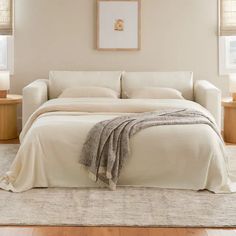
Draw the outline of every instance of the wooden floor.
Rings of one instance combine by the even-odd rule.
[[[209,229],[177,228],[152,228],[120,227],[26,227],[0,227],[0,236],[236,236],[236,229]],[[19,139],[4,141],[0,141],[0,144],[15,144],[19,143]]]
[[[20,228],[14,227],[2,227],[0,230],[0,235],[3,236],[236,236],[236,230],[228,230],[220,229],[222,230],[210,229],[168,229],[158,228],[160,229],[150,228],[121,228],[123,227],[115,228],[108,228],[100,227],[102,228],[92,227],[80,227],[82,228],[76,227],[25,227],[27,228],[21,227]]]

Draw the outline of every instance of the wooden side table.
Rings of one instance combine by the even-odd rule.
[[[18,95],[8,95],[7,98],[0,98],[0,140],[5,140],[14,139],[18,137],[17,128],[17,105],[21,103],[22,101],[22,96]]]
[[[232,101],[232,98],[225,98],[227,99],[223,99],[222,104],[224,108],[224,138],[225,142],[230,143],[236,143],[236,102]]]

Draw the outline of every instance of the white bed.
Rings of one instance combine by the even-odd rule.
[[[166,108],[189,108],[198,110],[215,120],[208,110],[199,104],[190,100],[124,99],[112,99],[82,98],[75,99],[63,98],[52,99],[45,103],[33,114],[25,125],[21,135],[21,145],[18,153],[10,169],[0,182],[0,188],[17,192],[25,191],[35,187],[97,187],[98,185],[90,180],[87,173],[79,164],[79,156],[88,132],[97,122],[129,113],[151,111]],[[130,139],[131,153],[122,171],[118,185],[123,186],[141,186],[198,190],[207,189],[215,193],[232,192],[236,190],[235,185],[231,180],[228,171],[228,162],[223,143],[214,130],[206,125],[201,124],[197,125],[181,125],[152,127],[141,131]]]

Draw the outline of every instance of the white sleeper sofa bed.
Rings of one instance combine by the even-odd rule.
[[[52,71],[49,75],[49,79],[36,80],[23,89],[23,130],[21,134],[21,145],[17,155],[10,169],[0,182],[0,188],[16,192],[24,191],[37,187],[98,187],[98,185],[89,178],[85,169],[81,168],[78,161],[84,143],[88,133],[94,125],[101,121],[107,120],[123,115],[169,108],[180,108],[197,110],[205,114],[220,130],[221,104],[221,91],[207,81],[199,81],[193,82],[193,72],[120,72]],[[130,155],[123,168],[118,182],[118,186],[153,187],[200,190],[207,189],[215,193],[230,192],[235,190],[234,185],[231,180],[228,168],[228,162],[223,141],[211,127],[203,124],[175,125],[155,126],[140,131],[130,139]],[[90,87],[88,86],[109,88],[116,92],[119,98],[57,98],[66,88],[77,87]],[[132,92],[145,87],[166,87],[175,89],[181,92],[184,99],[132,99]]]
[[[25,124],[31,114],[44,103],[50,99],[57,98],[63,90],[72,86],[95,86],[111,88],[120,94],[122,98],[128,98],[129,95],[133,90],[147,86],[149,87],[153,86],[158,87],[167,87],[179,90],[187,100],[194,101],[207,109],[213,116],[218,126],[221,127],[221,91],[208,81],[204,80],[198,80],[193,82],[193,72],[118,72],[104,71],[100,72],[94,71],[93,72],[87,71],[53,71],[49,73],[49,79],[39,79],[26,86],[23,90],[23,112],[22,117],[23,121],[23,125]]]

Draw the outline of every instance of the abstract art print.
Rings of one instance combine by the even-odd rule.
[[[141,4],[140,0],[97,0],[97,50],[140,50],[140,31],[141,25],[140,20],[141,8]]]

